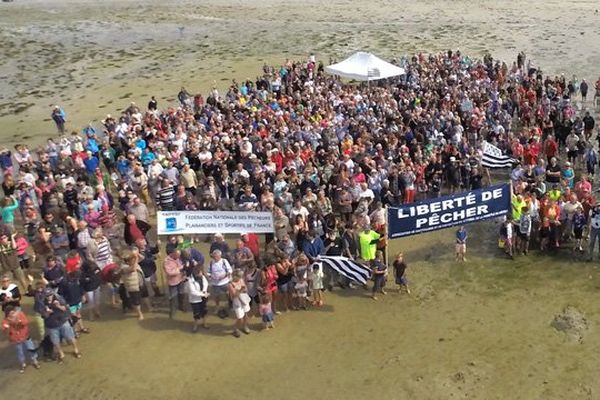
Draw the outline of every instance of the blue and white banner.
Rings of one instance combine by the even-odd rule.
[[[510,208],[511,192],[509,184],[501,184],[474,191],[437,198],[404,205],[400,207],[388,207],[388,237],[392,239],[450,227],[505,215]]]
[[[253,233],[274,233],[274,224],[272,212],[250,212],[228,211],[159,211],[157,214],[157,235],[201,234],[230,233],[236,234]]]

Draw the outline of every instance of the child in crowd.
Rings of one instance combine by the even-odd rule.
[[[467,232],[464,226],[461,226],[456,233],[456,261],[460,261],[465,262],[467,257],[465,257],[467,249],[466,246],[467,236],[468,238]]]
[[[307,310],[306,303],[307,296],[308,290],[308,284],[306,276],[302,276],[295,284],[294,288],[295,290],[294,296],[297,298],[297,303],[300,308],[304,310]]]
[[[410,294],[410,290],[408,287],[408,282],[405,275],[408,267],[403,258],[403,253],[399,252],[396,257],[393,263],[393,266],[395,274],[395,281],[398,286],[398,292],[400,293],[403,287],[405,289],[407,294]]]
[[[323,285],[324,273],[320,264],[316,263],[312,265],[311,278],[312,284],[313,304],[318,307],[321,307],[323,304],[323,294],[322,294],[324,286]]]
[[[261,316],[265,331],[267,329],[274,328],[274,317],[272,309],[272,297],[270,293],[266,293],[261,295],[260,296],[260,301],[259,312]]]
[[[384,289],[388,270],[384,260],[383,253],[381,250],[376,250],[376,258],[372,261],[373,277],[374,285],[372,291],[372,299],[377,300],[376,294],[379,292],[384,295],[387,293]]]

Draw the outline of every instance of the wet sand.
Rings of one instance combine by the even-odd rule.
[[[597,376],[600,368],[594,355],[600,347],[597,262],[586,263],[566,249],[555,255],[533,255],[510,262],[496,247],[496,226],[491,222],[471,226],[468,263],[456,264],[453,258],[453,229],[394,241],[390,250],[405,252],[413,294],[409,296],[392,293],[374,302],[361,290],[326,293],[326,306],[322,310],[291,312],[276,319],[276,329],[235,339],[229,334],[232,321],[209,317],[210,331],[191,334],[190,313],[169,321],[165,311],[149,315],[142,323],[107,307],[104,321],[89,323],[93,333],[81,339],[82,360],[68,358],[63,366],[45,363],[40,371],[29,370],[21,377],[14,368],[14,352],[3,340],[0,344],[0,385],[2,396],[13,399],[47,398],[52,399],[92,398],[97,399],[156,398],[249,399],[285,396],[291,400],[311,398],[448,399],[594,399],[600,391]],[[356,50],[366,49],[388,58],[418,51],[432,52],[459,47],[466,55],[481,56],[485,50],[510,62],[521,49],[546,71],[596,79],[600,62],[597,3],[588,1],[453,1],[451,10],[445,1],[359,1],[307,2],[226,0],[158,2],[109,1],[65,1],[18,0],[12,3],[0,3],[0,115],[2,144],[39,143],[56,131],[49,117],[51,103],[65,106],[70,128],[78,128],[125,108],[131,100],[143,105],[155,94],[162,108],[172,103],[180,86],[204,93],[214,82],[223,92],[231,78],[254,78],[264,61],[274,62],[316,54],[318,59],[341,58]],[[589,324],[580,342],[550,326],[555,316],[570,304],[583,313]]]

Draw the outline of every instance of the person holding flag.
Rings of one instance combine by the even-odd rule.
[[[359,240],[360,256],[363,260],[369,262],[375,259],[377,249],[377,245],[381,235],[372,229],[369,225],[365,225],[364,229],[360,232],[358,236]]]

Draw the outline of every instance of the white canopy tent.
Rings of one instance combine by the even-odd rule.
[[[405,74],[404,69],[387,62],[368,52],[357,52],[341,62],[325,67],[325,71],[333,75],[337,75],[346,78],[364,81],[371,81],[388,78]]]

